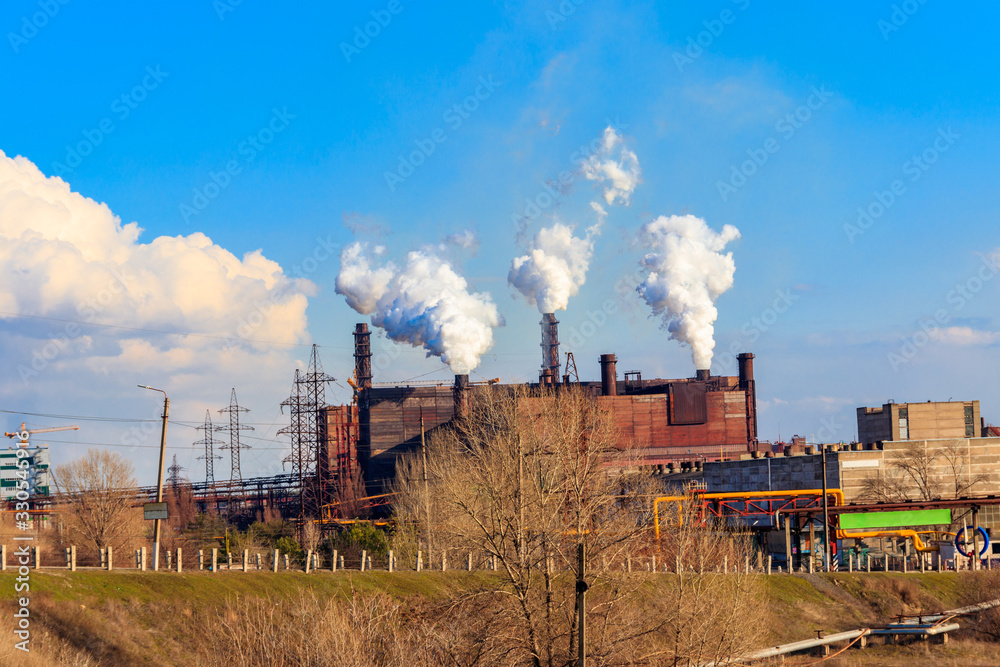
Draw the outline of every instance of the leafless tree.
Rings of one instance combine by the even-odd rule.
[[[453,425],[433,432],[425,452],[402,459],[397,470],[397,510],[399,523],[417,525],[425,545],[495,561],[503,586],[483,594],[497,597],[495,611],[477,624],[483,656],[509,651],[508,664],[554,665],[572,663],[578,636],[576,599],[572,583],[577,573],[577,544],[585,544],[591,591],[588,603],[589,628],[587,651],[599,663],[659,663],[678,653],[665,634],[673,619],[665,608],[674,598],[643,598],[642,579],[625,571],[626,562],[649,562],[652,545],[649,515],[655,491],[650,475],[638,471],[631,448],[623,446],[612,420],[586,392],[571,389],[538,395],[524,388],[481,388],[471,393],[467,414]],[[686,610],[693,599],[718,607],[720,599],[684,593],[682,605]],[[708,581],[696,576],[705,590],[712,588]],[[688,664],[688,656],[676,664]]]
[[[886,458],[884,471],[870,475],[864,479],[861,497],[882,502],[898,502],[915,499],[928,500],[940,497],[946,493],[953,493],[955,497],[965,496],[976,485],[988,478],[983,474],[971,474],[971,458],[958,440],[939,448],[915,443],[908,443],[900,450]]]
[[[364,500],[366,493],[364,481],[360,471],[356,469],[350,472],[338,487],[335,495],[336,503],[336,510],[340,517],[345,519],[356,518],[369,518],[371,514],[371,508],[367,506]]]
[[[946,461],[950,471],[949,475],[953,486],[954,497],[958,498],[968,495],[977,484],[988,480],[988,476],[984,474],[971,474],[971,456],[966,448],[962,448],[961,441],[954,441],[943,447],[941,455]]]
[[[136,486],[133,465],[119,454],[91,448],[82,459],[54,467],[53,473],[54,481],[68,516],[69,531],[98,549],[111,546],[117,550],[132,546],[133,541],[142,534],[141,511],[134,506],[134,490]]]

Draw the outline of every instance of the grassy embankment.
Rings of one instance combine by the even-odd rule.
[[[5,665],[144,665],[201,664],[222,621],[247,601],[264,600],[278,608],[285,606],[294,616],[297,601],[313,593],[321,600],[335,595],[347,600],[381,591],[402,604],[402,618],[426,616],[427,610],[467,592],[491,588],[496,580],[490,573],[415,573],[411,572],[271,573],[107,573],[96,571],[31,573],[31,653],[25,656],[13,649],[14,573],[0,573],[0,662]],[[850,574],[771,576],[764,582],[771,618],[745,620],[768,624],[770,645],[812,637],[816,630],[832,632],[882,623],[895,615],[936,611],[956,607],[978,597],[1000,597],[1000,578],[976,579],[966,574]],[[954,638],[946,647],[924,642],[910,647],[873,647],[863,652],[851,650],[823,665],[907,665],[917,659],[924,665],[1000,665],[1000,644],[985,643],[968,633]],[[636,575],[649,577],[650,586],[670,586],[671,575]],[[790,663],[809,661],[796,656]]]

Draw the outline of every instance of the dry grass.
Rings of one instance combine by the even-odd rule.
[[[26,656],[14,650],[12,639],[0,644],[1,665],[332,665],[525,665],[533,661],[522,649],[524,639],[500,577],[485,573],[324,573],[306,576],[302,573],[212,575],[203,573],[157,575],[130,573],[32,573],[32,651]],[[879,609],[933,611],[996,596],[998,578],[993,575],[824,575],[820,576],[687,574],[683,580],[672,574],[637,572],[622,583],[616,579],[598,580],[588,593],[589,665],[700,664],[716,655],[742,652],[729,630],[749,626],[759,635],[753,648],[806,638],[816,629],[832,632],[886,620]],[[959,618],[964,629],[946,647],[926,641],[899,647],[872,646],[865,651],[850,650],[823,665],[1000,665],[1000,644],[987,641],[991,626]],[[12,595],[0,597],[0,633],[12,638]],[[555,587],[558,594],[571,590],[571,577],[557,576]],[[0,575],[0,590],[14,590],[10,572]],[[563,616],[553,620],[556,632],[565,632],[569,619]],[[816,659],[794,655],[785,664],[805,664]],[[650,617],[665,619],[654,628],[647,623]]]

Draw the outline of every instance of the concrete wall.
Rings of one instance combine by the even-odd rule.
[[[967,483],[979,479],[961,495],[972,496],[1000,494],[1000,438],[953,438],[892,442],[885,442],[881,448],[827,452],[827,487],[843,489],[847,503],[872,502],[861,496],[866,478],[900,474],[892,462],[901,459],[914,460],[915,456],[927,457],[932,497],[955,498],[955,476]],[[744,458],[738,461],[708,462],[703,468],[708,492],[738,492],[788,490],[820,488],[822,484],[821,455],[817,453],[794,456],[777,455],[773,458]],[[986,508],[979,514],[983,525],[1000,528],[1000,508]],[[917,484],[903,476],[904,488],[911,500],[921,498]],[[948,454],[955,460],[955,465],[949,461]]]
[[[705,462],[704,467],[704,476],[708,492],[746,492],[809,489],[817,489],[822,487],[822,475],[821,456],[817,454],[787,456],[777,455],[772,458],[745,458],[741,460],[720,462]],[[827,453],[827,484],[829,488],[839,488],[840,484],[839,470],[836,454]]]

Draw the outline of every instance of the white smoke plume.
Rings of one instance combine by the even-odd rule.
[[[504,324],[489,294],[470,292],[467,281],[454,270],[450,264],[428,249],[413,251],[408,254],[405,266],[399,268],[390,263],[374,269],[365,244],[354,242],[341,253],[341,270],[336,282],[336,293],[343,295],[354,310],[364,315],[370,315],[374,325],[383,329],[390,339],[427,349],[427,356],[438,356],[456,373],[466,374],[478,366],[481,356],[491,348],[493,343],[493,329]]]
[[[536,305],[542,314],[567,309],[569,299],[577,293],[585,281],[589,263],[593,255],[594,239],[599,232],[600,223],[589,228],[584,238],[573,236],[574,227],[557,222],[551,226],[540,230],[533,239],[528,253],[513,260],[508,276],[509,283],[519,291],[530,304]]]
[[[604,183],[604,199],[609,206],[619,202],[627,206],[631,195],[640,181],[641,171],[637,155],[625,146],[623,138],[610,126],[605,129],[600,149],[583,162],[582,171],[587,179]]]
[[[718,315],[714,300],[732,286],[735,269],[732,253],[721,254],[727,244],[740,237],[739,229],[727,223],[720,232],[714,231],[701,219],[692,215],[661,217],[643,225],[639,233],[639,242],[650,250],[640,262],[650,273],[636,289],[657,316],[662,317],[663,327],[669,331],[671,338],[690,345],[696,369],[710,369],[714,347],[714,323]]]
[[[336,278],[335,287],[336,292],[344,296],[351,308],[360,313],[367,314],[374,312],[378,300],[388,291],[390,282],[397,272],[395,265],[390,262],[384,266],[372,269],[367,252],[368,244],[355,242],[345,248],[341,255],[341,270]],[[377,257],[384,254],[385,247],[377,244],[371,252]]]

